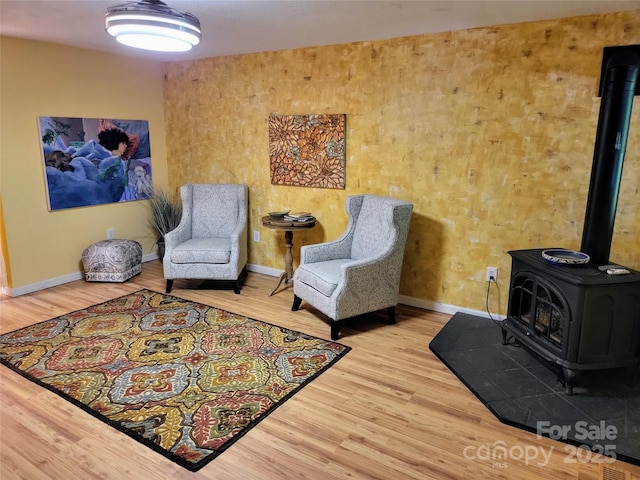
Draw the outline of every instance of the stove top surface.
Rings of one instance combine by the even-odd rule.
[[[605,264],[588,262],[583,264],[565,264],[551,263],[543,258],[542,252],[550,249],[528,249],[526,250],[513,250],[508,252],[514,260],[517,260],[535,269],[544,271],[544,273],[574,283],[587,285],[620,284],[624,284],[638,282],[640,287],[640,272],[629,267],[625,267],[621,265],[617,265],[618,267],[629,271],[629,274],[612,275],[598,268],[608,265],[616,265],[612,262]]]

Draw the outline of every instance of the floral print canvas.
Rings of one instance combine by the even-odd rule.
[[[269,147],[271,184],[281,185],[345,189],[345,132],[346,114],[324,114],[322,115],[270,115],[269,120]]]

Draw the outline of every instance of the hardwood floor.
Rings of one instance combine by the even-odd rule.
[[[1,480],[26,479],[221,479],[230,480],[293,479],[563,479],[595,480],[602,478],[601,464],[594,462],[567,463],[577,458],[568,456],[564,444],[501,424],[432,353],[427,346],[450,316],[401,305],[397,310],[397,325],[386,325],[386,311],[343,327],[340,342],[354,349],[199,472],[189,472],[53,394],[4,367],[0,367],[0,476]],[[7,332],[144,288],[165,291],[160,261],[144,263],[143,273],[123,284],[74,282],[23,296],[0,299],[0,332]],[[196,290],[195,283],[176,280],[172,294],[320,337],[329,339],[329,325],[305,303],[298,312],[291,312],[292,292],[290,288],[270,297],[276,278],[250,272],[240,295],[230,290]],[[626,472],[626,478],[640,479],[640,468],[619,461],[605,465],[609,471]],[[512,454],[500,461],[485,457],[501,444]],[[522,451],[540,455],[527,461],[517,458]],[[543,462],[542,453],[551,454],[548,462]],[[625,475],[606,478],[625,479]]]

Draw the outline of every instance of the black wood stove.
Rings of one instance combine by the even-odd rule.
[[[571,395],[580,371],[640,366],[640,272],[620,265],[610,265],[609,258],[620,183],[634,96],[640,94],[640,45],[604,48],[599,94],[602,97],[581,248],[581,252],[591,257],[588,263],[574,264],[551,263],[541,255],[545,249],[517,250],[508,252],[512,258],[512,265],[507,318],[502,322],[503,344],[507,342],[508,334],[512,334],[520,343],[550,363],[560,367],[567,394]]]

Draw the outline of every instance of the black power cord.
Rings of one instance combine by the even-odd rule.
[[[490,311],[489,304],[489,300],[490,294],[491,284],[494,283],[496,284],[496,288],[498,288],[498,284],[493,276],[491,276],[487,282],[487,288],[485,304],[486,310],[488,314],[490,319],[496,323],[500,322],[499,321],[499,320],[494,319]]]
[[[489,303],[491,284],[495,283],[497,289],[499,294],[499,288],[498,284],[492,275],[487,282],[487,289],[485,302],[485,306],[487,313],[489,317],[496,325],[500,327],[504,333],[504,329],[501,325],[502,321],[494,318],[490,312]],[[520,345],[512,334],[505,337],[505,345],[510,345],[516,347],[520,347]]]
[[[491,292],[491,284],[494,283],[496,284],[496,288],[498,288],[498,281],[497,283],[495,277],[491,276],[487,282],[487,296],[485,300],[485,308],[487,309],[487,313],[489,316],[489,318],[499,325],[500,324],[500,320],[495,319],[491,314],[491,310],[489,310],[489,295]]]

